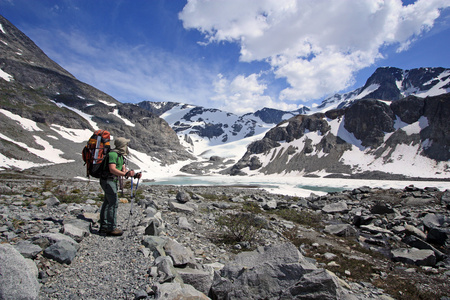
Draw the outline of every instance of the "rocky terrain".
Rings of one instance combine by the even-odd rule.
[[[434,188],[419,189],[412,186],[386,190],[364,187],[347,191],[303,198],[271,194],[257,188],[227,187],[186,187],[147,185],[141,181],[135,198],[131,199],[130,184],[126,184],[119,208],[119,223],[126,231],[122,237],[105,237],[98,234],[98,213],[102,195],[98,182],[28,179],[3,179],[0,185],[0,299],[278,299],[445,299],[450,296],[450,268],[448,239],[450,222],[450,191],[440,191]]]

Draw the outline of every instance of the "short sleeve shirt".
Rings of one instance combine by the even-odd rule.
[[[119,156],[117,152],[112,151],[108,153],[109,159],[108,163],[111,164],[115,164],[117,169],[120,170],[122,170],[124,162],[123,156]]]

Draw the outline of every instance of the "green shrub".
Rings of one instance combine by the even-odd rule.
[[[254,215],[250,213],[241,212],[236,214],[229,214],[221,216],[216,221],[220,228],[222,233],[220,240],[227,244],[235,244],[243,242],[248,242],[251,244],[255,242],[258,233],[265,225],[265,223]]]

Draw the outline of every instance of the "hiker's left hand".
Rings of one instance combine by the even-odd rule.
[[[135,179],[140,179],[142,177],[142,173],[140,171],[138,174],[137,172],[134,176]]]

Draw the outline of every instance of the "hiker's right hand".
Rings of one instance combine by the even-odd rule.
[[[125,176],[126,178],[130,177],[134,177],[135,173],[134,170],[129,170],[131,171],[126,172]]]

